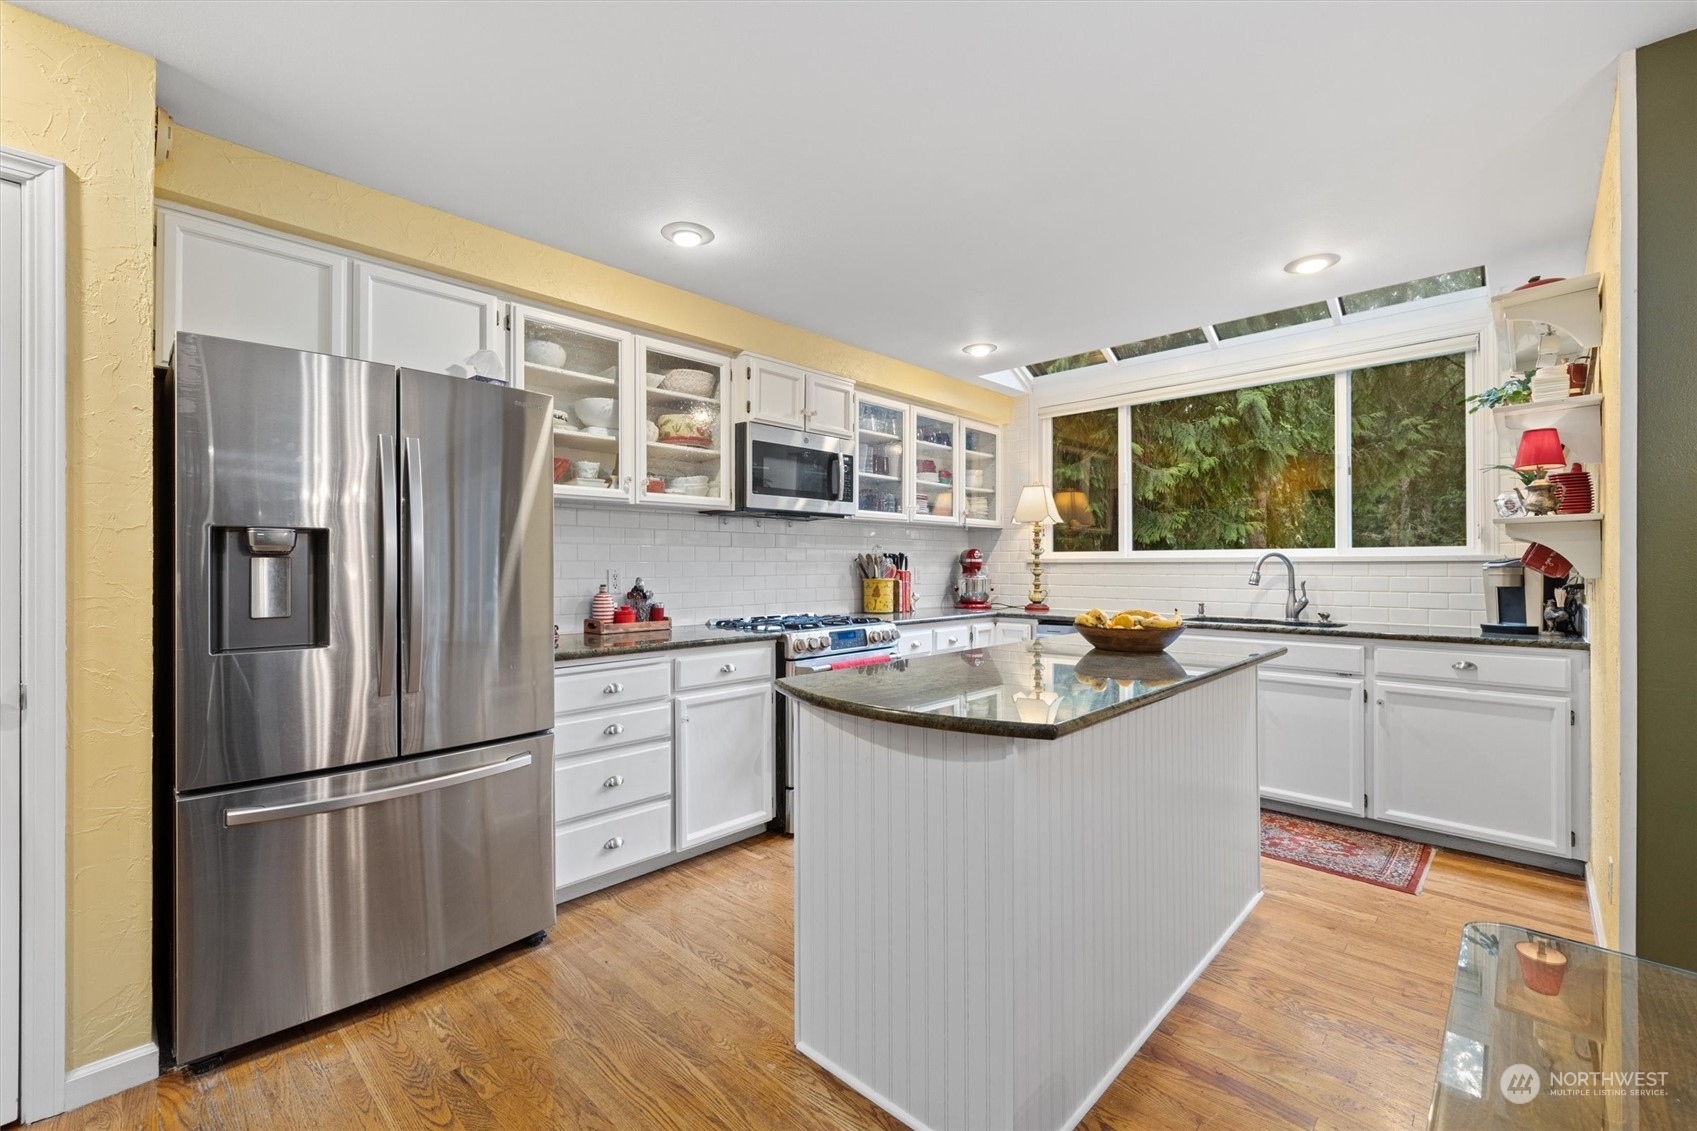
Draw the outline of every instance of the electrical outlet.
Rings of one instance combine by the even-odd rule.
[[[620,576],[618,569],[609,569],[607,572],[607,578],[608,592],[617,598],[621,593],[619,580]]]

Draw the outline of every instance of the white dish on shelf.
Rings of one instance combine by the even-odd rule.
[[[659,426],[653,421],[648,421],[645,425],[645,433],[647,442],[652,443],[657,442],[659,438]]]
[[[525,342],[524,355],[526,361],[554,368],[564,368],[568,356],[565,347],[555,342],[544,339],[530,339]]]
[[[615,398],[605,397],[591,397],[575,400],[571,406],[572,413],[589,429],[605,429],[611,426],[616,419],[618,411],[618,402]]]
[[[656,373],[650,372],[646,374],[646,383],[649,388],[658,388],[665,380],[667,375],[663,373]]]
[[[680,392],[703,397],[711,396],[716,390],[718,375],[709,371],[691,368],[680,368],[667,371],[659,387],[668,391]]]
[[[602,488],[606,488],[607,484],[604,480],[597,478],[583,478],[579,477],[570,481],[571,485],[581,487]]]

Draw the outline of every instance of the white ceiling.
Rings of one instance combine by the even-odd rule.
[[[1530,274],[1577,271],[1588,231],[1618,52],[1697,26],[1697,0],[1539,4],[468,3],[21,0],[23,6],[158,58],[159,100],[182,124],[936,370],[966,376],[1484,262],[1496,289]],[[692,252],[662,242],[657,229],[679,218],[708,224],[718,240]],[[1339,268],[1309,279],[1282,273],[1288,259],[1326,249],[1344,256]],[[971,340],[1000,342],[1001,352],[978,362],[958,352]]]

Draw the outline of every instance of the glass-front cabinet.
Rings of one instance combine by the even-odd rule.
[[[628,426],[630,377],[633,372],[634,336],[599,325],[548,312],[517,307],[519,385],[553,396],[553,479],[556,498],[630,500],[634,470],[629,467],[628,447],[621,441]]]
[[[902,403],[862,394],[857,397],[856,420],[856,471],[857,517],[887,520],[905,520],[909,511],[908,485],[911,481],[905,456],[910,408]]]
[[[912,414],[911,466],[913,470],[912,516],[915,521],[958,523],[961,509],[956,481],[958,440],[960,432],[959,422],[955,417],[935,415],[916,407]]]
[[[637,338],[637,373],[641,375],[640,410],[636,415],[642,434],[636,449],[636,498],[642,502],[698,508],[729,506],[732,498],[734,432],[729,411],[730,361],[724,357],[686,347]]]
[[[961,468],[957,477],[964,502],[962,511],[967,526],[995,527],[1001,525],[1000,498],[999,430],[993,427],[963,420],[960,425],[962,439]]]

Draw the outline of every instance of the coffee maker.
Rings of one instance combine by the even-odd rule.
[[[990,594],[994,591],[989,579],[983,572],[986,563],[984,553],[976,548],[967,548],[959,556],[960,575],[955,584],[957,608],[973,610],[987,610],[991,608]]]

